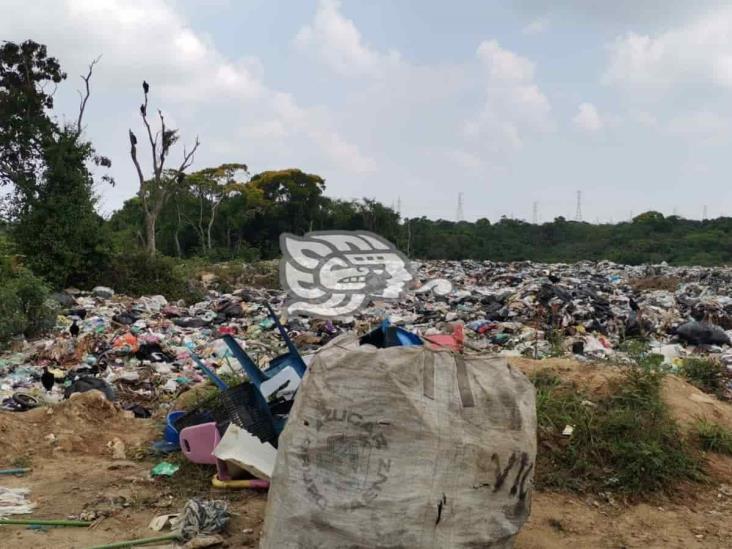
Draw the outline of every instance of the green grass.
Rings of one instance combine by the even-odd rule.
[[[190,462],[182,453],[174,453],[165,457],[165,461],[178,465],[179,469],[170,477],[158,477],[157,481],[166,486],[168,492],[175,497],[188,498],[197,496],[204,497],[212,490],[211,483],[212,478],[216,471],[213,467],[206,465],[201,465]]]
[[[635,360],[642,358],[650,349],[650,343],[646,338],[636,337],[626,338],[618,345],[617,350],[625,353]]]
[[[704,420],[701,420],[695,425],[694,432],[698,440],[700,447],[705,450],[721,454],[732,455],[732,430],[726,428],[716,423]]]
[[[660,390],[663,373],[648,364],[627,368],[620,380],[612,385],[608,396],[593,399],[576,386],[565,383],[551,373],[539,373],[532,378],[537,390],[537,410],[539,444],[536,483],[539,488],[561,489],[579,492],[608,491],[641,497],[651,493],[668,491],[680,480],[702,478],[700,457],[691,444],[685,440],[661,399]],[[571,437],[565,437],[561,434],[566,424],[575,427]]]
[[[726,372],[724,366],[720,363],[713,360],[697,358],[692,358],[684,360],[680,373],[694,385],[703,391],[721,397],[723,393],[726,379]]]
[[[562,332],[558,329],[552,328],[547,334],[547,340],[550,345],[549,357],[564,357],[566,354],[564,348],[564,338]]]

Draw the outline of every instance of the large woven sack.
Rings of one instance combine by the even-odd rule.
[[[310,548],[411,548],[428,549],[475,548],[509,548],[529,514],[536,449],[535,390],[527,378],[503,359],[431,350],[423,346],[380,348],[359,345],[355,337],[341,336],[322,349],[314,359],[300,387],[286,427],[280,438],[260,547],[267,549]]]

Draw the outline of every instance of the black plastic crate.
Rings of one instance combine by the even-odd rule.
[[[220,429],[232,422],[256,436],[263,442],[268,442],[276,447],[278,435],[274,425],[272,413],[267,403],[257,388],[248,381],[223,391],[218,392],[194,409],[186,413],[173,423],[178,432],[187,427],[209,422],[216,422]]]
[[[258,389],[252,383],[246,382],[221,392],[221,400],[227,412],[230,421],[257,437],[263,442],[267,442],[276,447],[278,437],[270,410],[265,400]]]

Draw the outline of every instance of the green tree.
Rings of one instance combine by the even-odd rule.
[[[247,165],[240,163],[228,163],[217,167],[204,169],[185,177],[185,187],[198,201],[198,215],[196,220],[189,220],[197,230],[200,238],[200,243],[204,254],[210,252],[213,246],[212,232],[216,219],[217,210],[225,198],[241,192],[245,189],[245,183],[236,179],[243,177],[248,179],[249,175]]]
[[[270,256],[278,253],[278,239],[282,232],[291,232],[302,234],[310,230],[321,213],[322,195],[325,188],[325,180],[317,175],[305,173],[297,169],[280,170],[263,172],[252,177],[249,184],[261,192],[266,205],[262,212],[256,215],[250,227],[249,242],[256,242],[265,255]]]
[[[108,243],[101,218],[94,210],[93,180],[85,164],[93,154],[90,144],[78,141],[75,129],[63,129],[44,149],[45,169],[36,186],[35,196],[19,218],[14,230],[14,236],[32,271],[42,276],[54,286],[59,287],[69,284],[83,284],[88,282],[88,275],[104,265],[107,259]]]
[[[9,216],[14,222],[12,233],[28,266],[55,286],[84,281],[88,273],[103,261],[105,245],[102,223],[94,208],[93,180],[87,167],[89,163],[110,167],[109,159],[96,154],[91,144],[82,139],[83,116],[90,93],[90,81],[96,61],[91,63],[87,75],[82,77],[85,87],[76,124],[59,127],[51,117],[53,101],[47,90],[65,78],[56,59],[48,57],[45,46],[29,41],[22,44],[5,43],[0,50],[0,110],[5,116],[0,122],[0,181],[13,185],[13,197]]]
[[[20,44],[5,42],[0,47],[0,185],[12,187],[13,203],[9,210],[9,217],[13,217],[35,196],[36,181],[44,165],[43,152],[56,130],[56,126],[48,114],[53,107],[53,87],[66,78],[66,74],[62,72],[58,60],[48,56],[46,47],[30,40]]]

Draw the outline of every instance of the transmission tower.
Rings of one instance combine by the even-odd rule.
[[[397,213],[400,218],[401,216],[401,206],[402,206],[400,197],[397,198],[396,213]]]
[[[538,202],[534,201],[533,204],[532,220],[535,225],[539,223],[538,208]]]
[[[459,191],[458,196],[456,216],[456,222],[459,222],[464,220],[463,204],[463,193]]]
[[[582,221],[582,213],[581,204],[582,194],[580,190],[579,189],[576,193],[576,208],[575,221],[580,222]]]
[[[703,208],[703,215],[702,219],[705,220],[708,218],[708,209],[707,205],[704,205]]]

